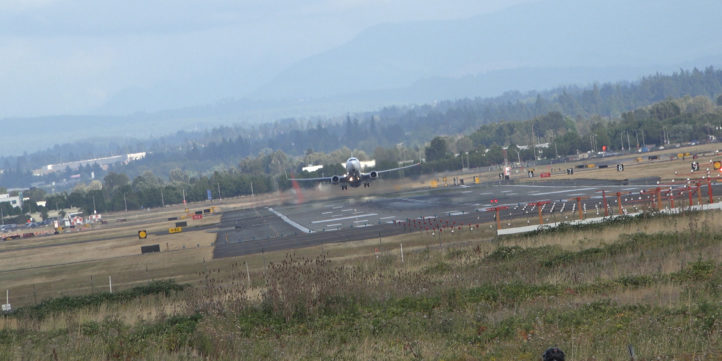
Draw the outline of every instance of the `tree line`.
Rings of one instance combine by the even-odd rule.
[[[135,177],[149,170],[161,175],[179,167],[195,175],[212,173],[236,165],[247,157],[278,150],[296,157],[311,152],[331,152],[341,145],[371,153],[378,147],[391,147],[401,143],[408,147],[416,147],[422,152],[426,142],[438,135],[470,134],[486,125],[536,119],[556,112],[571,119],[573,123],[582,122],[579,131],[583,134],[602,119],[618,119],[624,114],[672,98],[704,96],[716,100],[722,90],[722,71],[709,66],[705,69],[681,70],[670,75],[657,74],[645,77],[634,83],[624,82],[597,84],[587,87],[563,87],[541,92],[509,92],[499,97],[464,99],[417,106],[389,107],[374,111],[340,117],[301,119],[290,118],[253,126],[229,126],[201,131],[180,131],[175,134],[146,141],[132,140],[95,140],[55,146],[45,151],[14,157],[0,157],[0,184],[10,187],[24,187],[34,182],[62,181],[64,175],[33,177],[31,171],[46,164],[140,151],[150,152],[145,159],[125,165],[117,165],[113,170]],[[531,128],[493,129],[498,135],[493,142],[477,135],[475,146],[510,143],[525,144],[530,142]],[[549,130],[545,123],[535,124],[535,135],[547,139],[564,136],[559,125]],[[685,127],[676,127],[683,133],[696,132]],[[653,133],[651,128],[644,133]]]

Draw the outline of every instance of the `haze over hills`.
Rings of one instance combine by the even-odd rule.
[[[172,106],[173,86],[123,91],[116,94],[93,115],[74,115],[2,119],[3,133],[13,135],[2,137],[0,152],[10,156],[47,148],[57,143],[99,136],[120,136],[144,139],[175,133],[180,130],[200,130],[222,125],[263,123],[287,117],[328,117],[375,109],[383,106],[428,103],[438,100],[494,96],[510,90],[524,91],[573,84],[582,86],[596,82],[633,81],[644,75],[722,64],[722,25],[717,18],[722,12],[722,3],[715,1],[599,1],[546,0],[533,3],[526,3],[499,11],[458,20],[404,22],[371,26],[347,43],[295,63],[259,89],[221,101],[211,101],[215,93],[208,89],[208,97],[201,97],[186,107],[162,111],[136,112],[159,104]],[[216,79],[224,67],[207,70]]]
[[[445,87],[435,88],[435,83],[446,84],[476,82],[474,86],[466,86],[466,96],[488,96],[510,90],[540,89],[564,84],[637,78],[642,74],[675,70],[684,65],[703,66],[717,64],[722,57],[722,40],[716,35],[722,33],[722,25],[717,19],[722,12],[722,3],[713,1],[583,1],[560,0],[519,5],[499,12],[454,21],[432,21],[379,25],[366,30],[347,44],[301,61],[282,73],[254,95],[260,98],[301,98],[328,97],[340,94],[361,94],[380,90],[399,89],[398,96],[411,101],[455,96],[459,93]],[[412,86],[419,82],[429,85],[419,88]]]

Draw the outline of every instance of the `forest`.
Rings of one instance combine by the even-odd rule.
[[[147,152],[151,155],[143,160],[115,170],[135,177],[147,170],[153,170],[157,174],[167,178],[170,170],[179,167],[193,174],[210,174],[215,171],[237,166],[242,159],[279,150],[293,156],[301,156],[310,152],[330,152],[343,146],[371,153],[378,147],[388,147],[400,144],[410,148],[422,149],[435,136],[469,135],[485,125],[530,120],[556,111],[578,123],[580,133],[588,133],[589,127],[596,119],[617,120],[625,113],[668,99],[702,96],[715,100],[722,92],[722,70],[709,67],[705,69],[681,70],[670,75],[659,74],[643,77],[639,81],[596,84],[585,87],[571,86],[536,92],[508,92],[498,97],[449,100],[423,105],[394,106],[368,112],[335,117],[323,117],[300,119],[290,118],[255,126],[240,126],[241,120],[229,120],[229,126],[199,131],[180,130],[170,135],[148,139],[127,139],[119,138],[91,139],[70,144],[54,145],[44,151],[10,157],[0,157],[0,185],[8,187],[26,187],[30,183],[59,181],[65,175],[61,175],[54,179],[37,179],[32,177],[31,171],[48,164],[136,152]],[[506,139],[519,144],[527,143],[529,138],[521,134],[514,139]],[[552,135],[534,133],[547,138]]]

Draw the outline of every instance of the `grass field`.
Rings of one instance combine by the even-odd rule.
[[[557,345],[566,351],[570,360],[628,359],[627,346],[631,344],[640,360],[718,360],[722,355],[722,314],[721,213],[708,212],[624,220],[610,224],[558,230],[488,241],[466,233],[441,245],[424,242],[422,233],[383,241],[378,257],[368,249],[378,248],[378,241],[358,242],[356,250],[367,255],[349,259],[348,251],[324,246],[324,256],[311,249],[291,255],[267,254],[263,263],[250,256],[205,263],[194,286],[179,292],[167,284],[152,292],[134,290],[100,302],[85,298],[68,298],[40,304],[3,319],[0,328],[0,359],[157,359],[161,360],[226,359],[330,359],[535,360],[546,347]],[[403,264],[398,245],[406,244]]]

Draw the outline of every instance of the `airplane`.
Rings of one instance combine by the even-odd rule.
[[[368,173],[361,172],[361,165],[359,160],[353,156],[347,159],[345,167],[346,169],[346,174],[340,176],[336,175],[328,177],[308,178],[291,178],[291,180],[300,181],[313,181],[330,182],[334,184],[341,184],[341,190],[347,190],[349,185],[352,187],[357,188],[363,184],[364,188],[370,187],[370,182],[378,177],[380,174],[409,168],[420,165],[420,163],[416,163],[411,165],[395,168],[378,171],[372,171]]]

